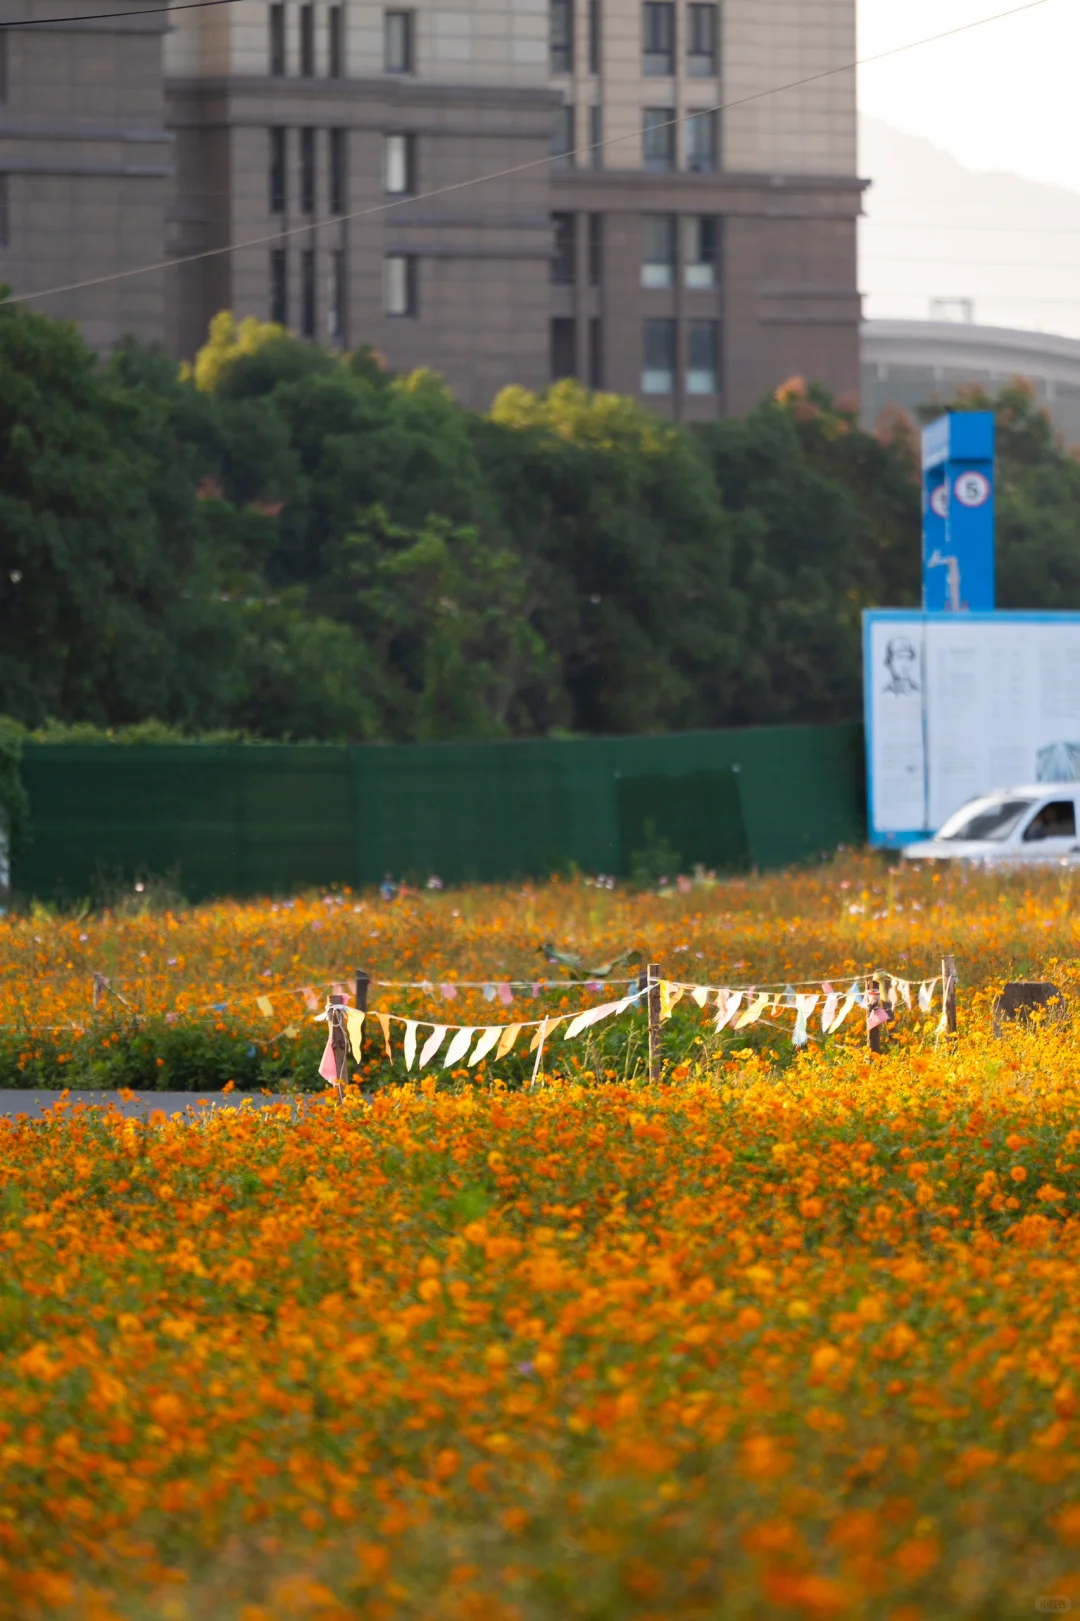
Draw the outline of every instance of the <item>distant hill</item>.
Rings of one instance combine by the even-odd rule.
[[[1080,335],[1080,193],[1002,172],[978,172],[966,168],[929,141],[865,116],[860,118],[860,174],[872,183],[865,196],[866,218],[860,228],[860,280],[867,317],[928,317],[931,298],[973,298],[977,323]]]

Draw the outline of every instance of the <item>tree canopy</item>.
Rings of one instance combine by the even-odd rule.
[[[820,390],[794,381],[747,415],[687,429],[662,422],[630,400],[561,381],[542,395],[506,388],[486,414],[465,411],[431,372],[392,377],[370,348],[337,357],[267,324],[220,314],[192,368],[130,342],[99,362],[73,326],[0,302],[0,710],[22,722],[128,726],[152,719],[184,731],[231,728],[266,737],[403,740],[641,731],[847,718],[859,714],[861,608],[915,603],[919,587],[919,493],[912,432],[871,436]],[[1015,383],[993,398],[963,396],[998,411],[1000,452],[998,573],[1002,606],[1080,607],[1080,466],[1059,445],[1028,390]]]

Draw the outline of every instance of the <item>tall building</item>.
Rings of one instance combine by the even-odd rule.
[[[48,53],[66,33],[11,34],[11,52],[37,53],[25,100],[84,167],[21,224],[14,175],[0,273],[30,291],[85,265],[82,237],[95,234],[95,264],[153,262],[163,251],[132,169],[133,142],[153,139],[155,208],[170,187],[165,249],[171,269],[102,289],[99,304],[41,306],[78,317],[101,346],[127,328],[164,338],[178,355],[191,355],[218,309],[277,319],[304,338],[344,346],[372,343],[396,370],[426,365],[442,372],[463,402],[483,407],[506,382],[538,388],[563,375],[633,395],[678,420],[742,411],[794,372],[849,393],[860,380],[855,222],[860,209],[853,70],[855,18],[855,0],[471,0],[390,0],[238,0],[171,14],[161,70],[138,52],[160,40],[160,17],[81,26],[112,42],[109,68],[84,71],[71,45],[69,105]],[[89,168],[105,136],[107,101],[127,190],[92,191]],[[12,0],[72,11],[137,8],[139,0]],[[0,175],[11,143],[26,149],[31,135],[4,131]]]
[[[162,47],[166,18],[145,14],[145,0],[7,0],[1,13],[5,23],[68,15],[69,21],[0,30],[0,281],[20,293],[112,276],[123,268],[162,262],[172,174],[172,138],[165,128]],[[48,314],[77,319],[92,346],[106,350],[127,332],[149,341],[160,340],[165,329],[165,277],[160,270],[125,280],[112,280],[40,301],[35,307]],[[120,13],[103,19],[90,13]]]

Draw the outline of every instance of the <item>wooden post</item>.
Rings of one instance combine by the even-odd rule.
[[[649,1077],[651,1083],[657,1084],[661,1076],[661,1059],[660,980],[660,965],[656,963],[649,963],[647,969],[647,990],[649,1046]]]
[[[108,984],[107,978],[99,972],[94,972],[92,983],[92,1006],[96,1009],[104,995]]]
[[[957,1031],[956,992],[957,980],[955,958],[951,953],[942,959],[942,980],[943,1014],[946,1034],[955,1035]]]
[[[882,1049],[882,1024],[875,1022],[871,1022],[871,1017],[880,1004],[880,990],[878,981],[868,977],[865,982],[866,988],[867,1038],[869,1050],[874,1053],[880,1053]]]
[[[337,1086],[339,1097],[344,1096],[344,1089],[347,1078],[348,1060],[348,1046],[344,1015],[345,998],[338,994],[332,994],[329,999],[330,1010],[337,1008],[343,1010],[336,1014],[331,1010],[331,1039],[337,1075]]]
[[[355,969],[355,1005],[359,1011],[367,1013],[368,993],[370,982],[370,976],[363,969]]]

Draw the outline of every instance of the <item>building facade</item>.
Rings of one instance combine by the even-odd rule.
[[[9,0],[2,10],[5,23],[72,13],[69,21],[0,31],[0,281],[18,294],[110,277],[132,266],[162,264],[172,180],[172,137],[165,128],[162,53],[165,19],[158,15],[138,15],[141,0],[111,0],[107,7],[81,0]],[[109,349],[125,333],[160,342],[166,326],[166,273],[160,270],[56,295],[34,305],[45,313],[77,320],[94,348]],[[122,15],[94,19],[88,14],[104,11]]]
[[[632,395],[676,420],[740,412],[796,372],[848,395],[860,381],[856,233],[862,187],[856,167],[854,0],[470,0],[390,0],[234,0],[231,4],[172,13],[155,77],[156,17],[120,23],[110,70],[127,203],[109,199],[111,265],[170,260],[170,269],[111,285],[92,308],[55,298],[42,308],[77,316],[101,347],[128,330],[163,338],[178,355],[191,356],[218,309],[279,320],[305,339],[346,347],[372,343],[395,370],[427,365],[442,373],[462,401],[481,408],[508,382],[538,388],[563,375]],[[0,272],[26,291],[67,279],[90,208],[69,176],[70,192],[43,209],[59,242],[50,258],[44,229],[17,224],[14,198]],[[155,217],[137,201],[129,147],[153,134]],[[42,42],[13,30],[10,49],[40,52],[26,100],[37,97],[53,32]],[[88,159],[94,134],[67,136]],[[90,0],[64,0],[71,10],[101,9]]]
[[[966,321],[879,319],[864,323],[861,341],[862,378],[861,399],[863,423],[872,429],[884,412],[898,407],[914,417],[920,407],[950,400],[960,388],[975,385],[993,394],[1017,377],[1027,381],[1067,446],[1080,446],[1080,340],[1054,334],[981,325]]]

